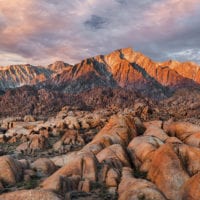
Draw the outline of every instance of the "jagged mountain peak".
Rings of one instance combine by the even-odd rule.
[[[196,63],[187,61],[188,62],[181,62],[174,60],[170,60],[159,64],[159,66],[167,66],[172,70],[173,70],[179,74],[184,77],[192,80],[199,84],[200,82],[200,66],[197,64]]]
[[[73,66],[69,64],[64,62],[65,61],[55,61],[54,63],[47,66],[47,68],[55,72],[63,72],[61,71],[68,69],[66,68],[71,67]]]
[[[0,69],[1,71],[10,69],[21,68],[25,68],[33,66],[29,64],[17,64],[15,65],[1,66],[0,65]]]
[[[37,66],[33,66],[29,64],[24,64],[22,65],[11,65],[6,67],[2,67],[0,70],[0,88],[1,90],[5,90],[9,88],[14,88],[19,87],[25,85],[33,85],[40,82],[44,81],[50,78],[52,74],[51,70],[46,69],[42,67]]]

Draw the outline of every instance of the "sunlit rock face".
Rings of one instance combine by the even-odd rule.
[[[40,67],[38,67],[27,64],[28,65],[13,65],[5,67],[1,67],[0,70],[0,89],[5,90],[9,88],[14,88],[19,87],[25,85],[33,85],[46,80],[50,78],[52,73],[51,70]]]
[[[169,61],[162,63],[158,63],[153,61],[141,53],[137,52],[130,48],[123,49],[117,50],[107,55],[101,55],[83,60],[82,62],[71,67],[65,67],[65,70],[56,75],[51,79],[49,80],[48,84],[55,87],[59,88],[68,93],[74,93],[86,90],[97,87],[114,87],[129,88],[137,90],[148,91],[151,86],[152,93],[155,90],[165,92],[167,87],[173,88],[177,88],[185,86],[196,86],[199,82],[199,66],[191,63],[181,63],[173,61]]]
[[[112,52],[106,55],[100,55],[90,58],[88,58],[73,66],[62,61],[58,61],[45,67],[37,67],[29,65],[13,65],[6,67],[0,67],[0,89],[4,90],[8,88],[13,88],[25,85],[40,85],[40,87],[48,87],[60,90],[67,93],[76,93],[98,87],[108,87],[117,88],[115,87],[128,88],[139,90],[148,91],[150,86],[152,90],[166,92],[166,87],[177,88],[190,85],[195,86],[200,83],[200,73],[199,66],[193,63],[188,62],[182,63],[175,61],[168,61],[161,63],[155,62],[141,53],[137,52],[130,48],[124,48]]]
[[[190,62],[184,62],[182,63],[177,61],[169,60],[171,61],[167,61],[161,64],[163,66],[167,66],[171,69],[175,71],[182,76],[186,78],[188,78],[195,81],[195,82],[200,83],[200,68],[197,64]]]
[[[55,62],[54,63],[47,66],[47,68],[51,70],[51,71],[58,72],[58,73],[64,71],[62,70],[66,70],[71,67],[73,66],[69,64],[62,61],[57,61]]]

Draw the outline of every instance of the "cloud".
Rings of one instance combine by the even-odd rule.
[[[90,28],[95,30],[99,29],[104,28],[104,24],[105,25],[107,20],[102,17],[95,15],[91,15],[91,18],[90,19],[85,21],[84,24]]]
[[[187,60],[194,60],[199,63],[200,63],[200,49],[185,49],[187,50],[177,51],[179,52],[169,53],[168,56],[170,57],[174,60],[179,60],[183,57],[191,58]]]
[[[85,58],[100,54],[105,54],[116,49],[130,46],[146,54],[156,60],[167,60],[171,56],[181,60],[192,60],[200,63],[198,56],[198,51],[200,44],[199,34],[200,30],[200,4],[199,0],[145,0],[141,1],[135,0],[73,0],[22,0],[18,1],[12,0],[0,0],[0,33],[1,37],[0,42],[0,65],[12,64],[17,61],[23,63],[41,64],[46,65],[57,60],[63,60],[70,63],[75,63]],[[180,53],[190,51],[192,55]]]

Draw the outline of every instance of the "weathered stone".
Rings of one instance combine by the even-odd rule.
[[[131,158],[132,164],[135,165],[136,168],[142,170],[140,171],[146,172],[148,171],[151,163],[152,162],[152,158],[154,153],[159,147],[163,145],[163,143],[159,138],[151,136],[141,136],[135,138],[129,143],[128,148],[129,154]]]
[[[123,167],[122,178],[122,179],[119,185],[118,190],[119,200],[136,200],[147,199],[162,200],[166,200],[164,196],[163,195],[153,183],[143,179],[137,179],[133,177],[133,173],[131,168],[125,167],[124,169]]]
[[[35,150],[39,149],[43,149],[47,147],[48,147],[48,142],[45,137],[37,134],[32,134],[34,135],[30,135],[29,139],[30,141],[29,148]]]
[[[148,125],[148,127],[144,133],[144,135],[150,136],[154,136],[158,138],[162,141],[165,142],[169,137],[162,129],[157,126],[152,125]]]
[[[3,184],[8,185],[13,185],[15,184],[22,179],[23,170],[20,162],[16,160],[9,156],[1,156],[0,159],[0,180]]]
[[[64,119],[65,121],[65,122],[67,125],[69,129],[80,129],[80,125],[77,118],[72,116],[68,116]]]
[[[129,167],[130,165],[129,160],[124,150],[121,145],[117,144],[114,144],[104,149],[96,155],[97,158],[100,163],[106,163],[111,165],[119,169],[125,166]]]
[[[156,127],[161,129],[162,127],[163,122],[159,120],[156,120],[152,121],[148,121],[143,123],[146,129],[147,127],[147,129],[151,126]]]
[[[188,174],[184,171],[184,168],[175,151],[174,148],[176,148],[176,145],[170,144],[164,144],[154,153],[150,168],[148,172],[148,177],[152,182],[156,184],[156,185],[165,195],[168,199],[180,199],[180,189],[182,186],[189,178]]]
[[[180,200],[199,200],[200,194],[200,175],[199,173],[197,174],[192,177],[187,181],[185,183],[180,190]]]
[[[107,187],[117,187],[120,179],[120,174],[118,170],[116,169],[110,168],[107,173],[106,178],[106,182],[105,182]]]
[[[91,181],[90,180],[86,180],[84,181],[80,181],[79,183],[78,190],[81,191],[86,192],[90,192],[91,188]]]
[[[57,169],[55,165],[50,159],[46,158],[40,158],[38,159],[31,164],[31,168],[37,170],[37,172],[41,174],[43,176],[47,175],[51,175],[52,173],[56,171],[56,169]]]
[[[24,118],[24,122],[35,122],[36,121],[34,117],[31,115],[26,115]]]
[[[19,191],[11,192],[0,195],[0,200],[40,200],[38,199],[45,200],[61,200],[62,198],[52,192],[43,190],[21,190]]]
[[[78,175],[82,177],[80,178],[87,179],[92,181],[96,181],[97,177],[96,159],[93,154],[89,153],[84,153],[79,152],[81,153],[77,153],[75,157],[71,157],[70,162],[66,164],[43,182],[41,186],[45,189],[50,189],[56,191],[60,191],[62,186],[62,181],[61,177],[66,177],[74,175]],[[73,154],[72,154],[73,156],[75,155]]]

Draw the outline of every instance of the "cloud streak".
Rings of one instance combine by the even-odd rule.
[[[200,45],[199,33],[200,31],[200,4],[199,0],[145,0],[141,1],[133,0],[72,0],[22,0],[18,1],[12,0],[0,0],[0,65],[4,65],[18,63],[29,63],[46,65],[57,60],[63,60],[70,63],[75,63],[85,58],[100,54],[104,54],[116,49],[130,46],[157,60],[177,59],[182,61],[189,60],[200,63],[199,49]]]

